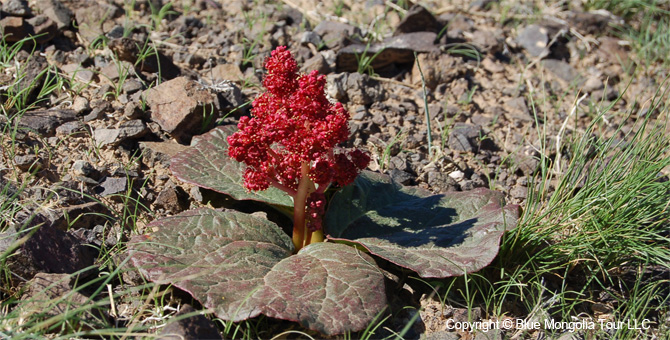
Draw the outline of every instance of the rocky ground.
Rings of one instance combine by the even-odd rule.
[[[3,109],[0,166],[3,194],[21,203],[6,211],[2,228],[22,221],[36,211],[55,226],[32,240],[19,260],[10,287],[20,287],[31,277],[55,283],[58,273],[71,273],[92,264],[99,256],[89,245],[111,250],[153,219],[207,204],[210,193],[177,181],[168,170],[170,156],[184,149],[193,137],[218,124],[233,124],[250,110],[250,102],[260,92],[264,60],[277,45],[288,45],[304,71],[318,70],[328,76],[328,96],[343,103],[351,113],[351,143],[368,150],[374,159],[369,169],[385,172],[401,183],[441,192],[487,187],[504,192],[510,202],[524,205],[530,180],[539,171],[541,152],[550,159],[561,157],[560,142],[579,136],[601,109],[612,105],[606,117],[611,129],[604,134],[623,134],[633,126],[637,116],[626,117],[625,112],[635,106],[641,116],[669,69],[652,65],[633,73],[635,55],[615,27],[623,20],[606,11],[589,12],[576,2],[545,5],[519,3],[512,10],[490,0],[444,4],[439,1],[421,1],[417,7],[405,1],[339,1],[330,5],[311,0],[274,1],[216,0],[178,1],[169,8],[167,1],[155,0],[46,0],[42,1],[2,0],[0,23],[6,47],[36,35],[0,65],[0,92]],[[431,334],[443,327],[422,314],[424,322],[414,332]],[[617,123],[631,121],[622,131],[616,131]],[[451,308],[454,318],[463,313],[463,308]],[[431,302],[420,300],[430,312]],[[135,284],[138,278],[127,277],[128,283]],[[16,293],[5,290],[3,299]]]

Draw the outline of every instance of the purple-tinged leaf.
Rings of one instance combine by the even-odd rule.
[[[158,230],[151,235],[134,237],[128,244],[130,259],[145,277],[159,284],[170,283],[188,292],[222,319],[238,321],[264,314],[273,317],[297,321],[306,327],[327,334],[336,334],[364,329],[386,305],[386,300],[383,276],[370,256],[344,244],[319,243],[303,248],[297,255],[291,255],[294,248],[291,239],[275,224],[259,217],[237,212],[198,209],[152,222],[147,228]]]
[[[277,263],[291,254],[294,248],[291,239],[274,223],[251,215],[235,212],[225,212],[207,209],[197,209],[150,223],[149,228],[159,228],[156,232],[150,235],[135,236],[128,244],[130,256],[134,264],[146,278],[157,283],[170,283],[190,293],[206,307],[212,309],[222,319],[238,321],[257,316],[260,312],[259,306],[252,303],[250,298],[255,291],[262,288],[264,284],[263,277]]]
[[[303,248],[299,253],[280,262],[265,277],[266,288],[255,295],[254,300],[265,301],[261,312],[268,316],[295,321],[310,329],[316,330],[327,335],[339,334],[349,331],[363,330],[386,305],[386,299],[383,274],[370,256],[351,247],[339,244],[327,243],[316,243]]]
[[[293,202],[290,196],[281,190],[271,187],[266,190],[257,192],[250,191],[243,187],[243,174],[247,165],[236,161],[228,156],[228,143],[226,138],[238,129],[234,126],[220,126],[205,134],[195,137],[190,148],[175,155],[171,160],[170,168],[173,174],[182,181],[229,195],[238,200],[256,200],[280,206],[293,207]]]
[[[416,188],[404,187],[393,182],[386,176],[370,172],[363,172],[354,183],[344,188],[334,195],[325,220],[328,237],[335,240],[347,240],[361,245],[372,253],[398,265],[416,271],[421,277],[443,277],[456,276],[479,270],[489,264],[497,255],[502,234],[516,226],[519,213],[517,205],[504,206],[503,194],[482,188],[466,192],[456,192],[432,196],[429,192]]]

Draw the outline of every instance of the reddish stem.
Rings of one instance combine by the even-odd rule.
[[[303,161],[301,165],[301,178],[298,185],[298,190],[294,198],[294,217],[293,240],[296,252],[300,250],[303,246],[305,234],[305,225],[306,201],[311,181],[308,176],[309,168],[309,163]]]

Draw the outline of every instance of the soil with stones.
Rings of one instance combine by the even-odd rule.
[[[504,18],[487,0],[443,5],[437,0],[403,7],[391,1],[344,1],[331,5],[312,0],[279,1],[203,0],[177,2],[171,7],[163,0],[52,0],[44,1],[2,0],[0,23],[7,45],[31,36],[0,75],[3,134],[0,167],[3,201],[17,203],[2,224],[4,238],[0,242],[0,254],[10,243],[11,230],[36,213],[35,222],[47,223],[12,257],[10,286],[19,287],[61,282],[53,291],[26,290],[24,294],[62,294],[72,289],[60,276],[91,266],[99,256],[98,249],[113,249],[154,219],[204,205],[231,206],[221,196],[180,182],[168,172],[170,157],[188,146],[191,139],[216,125],[235,124],[241,115],[249,115],[250,103],[261,90],[264,60],[276,46],[287,45],[305,72],[317,70],[328,77],[327,93],[332,99],[342,102],[351,114],[351,144],[367,150],[373,158],[370,170],[383,172],[404,185],[424,187],[435,192],[462,191],[485,186],[504,192],[509,203],[525,204],[530,180],[539,171],[541,149],[549,160],[567,156],[556,149],[555,136],[579,137],[593,116],[593,108],[612,106],[610,112],[621,112],[649,101],[669,70],[660,68],[632,74],[629,68],[634,54],[613,28],[622,20],[605,11],[587,12],[573,1],[560,7],[542,9],[542,14],[512,14]],[[437,339],[473,338],[468,334],[445,331],[443,320],[490,320],[484,311],[439,305],[424,287],[411,287],[398,278],[396,309],[406,305],[423,306],[419,320],[407,337]],[[89,317],[128,320],[140,305],[130,297],[117,306],[118,314]],[[28,110],[19,116],[8,84],[23,76],[19,85]],[[385,325],[398,332],[415,314],[406,311],[396,313]],[[39,92],[58,75],[66,81],[46,96]],[[205,334],[217,334],[207,318],[192,319]],[[136,285],[143,281],[130,271],[119,285]],[[614,128],[625,118],[612,114],[610,135],[626,133]],[[540,131],[550,137],[546,148],[542,148]],[[187,335],[194,329],[180,324],[173,324]],[[514,335],[512,331],[485,334],[497,337]]]

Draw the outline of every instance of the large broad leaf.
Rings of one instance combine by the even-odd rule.
[[[238,212],[198,209],[153,222],[148,228],[159,229],[151,235],[134,237],[128,244],[130,259],[149,280],[162,284],[170,283],[188,292],[222,319],[238,321],[257,316],[262,313],[273,317],[297,321],[306,327],[329,335],[364,329],[386,305],[383,276],[370,257],[350,247],[339,244],[321,243],[308,246],[295,255],[291,255],[294,248],[291,239],[275,224],[259,217]]]
[[[182,181],[229,195],[236,199],[242,200],[247,199],[261,201],[280,206],[293,207],[293,202],[290,196],[281,190],[271,187],[266,190],[257,192],[250,191],[243,187],[243,175],[246,165],[236,161],[228,156],[228,143],[226,138],[238,129],[234,126],[222,126],[195,138],[190,148],[177,154],[172,157],[170,168],[173,174]]]
[[[504,206],[503,194],[482,188],[470,191],[435,195],[421,189],[405,187],[393,182],[387,176],[365,171],[354,182],[334,195],[326,217],[326,230],[330,239],[351,241],[361,245],[374,254],[401,266],[416,271],[421,277],[443,277],[456,276],[479,270],[489,264],[498,253],[500,238],[505,231],[516,227],[519,211],[518,206],[510,205]]]
[[[291,254],[294,249],[291,239],[274,223],[246,214],[235,212],[223,212],[202,208],[152,222],[148,227],[158,229],[154,234],[134,237],[128,244],[130,257],[135,265],[146,278],[161,284],[170,283],[190,293],[206,307],[214,310],[217,315],[224,319],[237,321],[256,316],[260,313],[259,307],[250,302],[250,296],[264,285],[263,278],[272,267]]]
[[[266,303],[262,309],[265,315],[299,322],[304,326],[328,335],[343,333],[348,330],[355,331],[364,329],[370,322],[386,305],[386,298],[382,274],[372,258],[354,248],[340,244],[324,243],[320,242],[305,247],[296,255],[284,260],[274,267],[265,277],[266,289],[258,293],[255,298]]]

